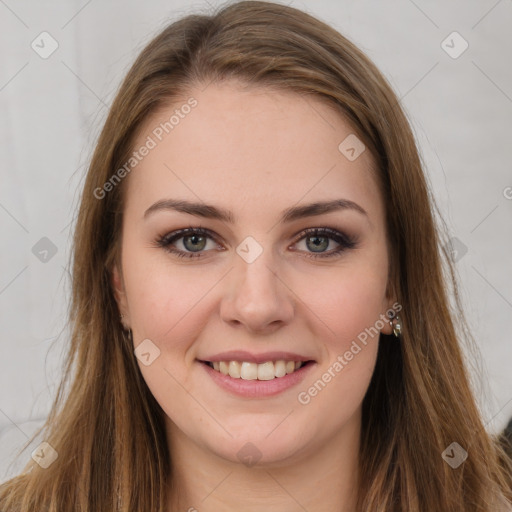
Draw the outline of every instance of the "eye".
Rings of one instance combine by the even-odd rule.
[[[196,258],[201,256],[203,251],[207,250],[208,241],[215,241],[215,238],[210,231],[200,227],[196,228],[190,227],[185,229],[179,230],[165,235],[157,240],[157,245],[174,254],[179,257]],[[178,249],[174,244],[183,247]],[[218,248],[218,243],[216,247],[210,247],[210,249]]]
[[[156,245],[163,248],[167,251],[181,258],[198,258],[202,256],[204,251],[215,249],[220,247],[213,233],[206,229],[189,227],[164,235],[156,240]],[[346,250],[356,247],[357,241],[346,234],[330,228],[309,228],[301,233],[293,245],[297,245],[300,242],[304,242],[305,249],[302,249],[298,252],[305,252],[307,257],[318,258],[327,258],[336,256]],[[327,252],[325,251],[331,244],[333,240],[338,246]],[[213,247],[208,248],[208,241],[212,241]]]
[[[316,258],[327,258],[337,256],[342,252],[346,250],[356,248],[357,242],[355,239],[346,234],[330,228],[309,228],[301,233],[295,245],[302,241],[305,248],[306,256]],[[332,241],[336,242],[338,246],[326,252]]]

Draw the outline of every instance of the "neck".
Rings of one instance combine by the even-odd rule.
[[[242,509],[246,512],[295,512],[302,509],[311,512],[331,512],[335,510],[355,512],[358,484],[358,460],[360,421],[359,416],[331,439],[327,439],[318,446],[305,449],[301,456],[294,456],[292,460],[275,462],[271,464],[248,467],[241,463],[227,460],[196,444],[182,433],[175,425],[168,421],[168,432],[173,474],[169,492],[169,512],[237,512]]]

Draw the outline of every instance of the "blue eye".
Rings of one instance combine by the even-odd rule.
[[[191,228],[179,230],[165,235],[157,240],[157,244],[169,252],[179,257],[197,258],[201,256],[201,252],[204,251],[208,240],[215,240],[210,231],[203,228]],[[186,251],[177,249],[172,244],[179,240],[182,240],[182,244]]]
[[[312,252],[306,254],[307,257],[320,258],[327,258],[336,256],[346,250],[355,248],[357,244],[356,240],[346,234],[330,228],[310,228],[301,233],[301,234],[296,243],[297,243],[303,240],[305,241],[306,248],[312,250]],[[328,252],[325,251],[333,239],[338,245],[338,246]]]
[[[156,240],[156,245],[163,248],[167,251],[181,258],[198,258],[203,256],[203,252],[207,251],[207,245],[209,240],[214,242],[212,249],[218,248],[219,246],[213,233],[206,229],[189,227],[164,235]],[[318,258],[327,258],[336,256],[346,250],[351,249],[357,246],[357,241],[353,238],[339,231],[329,228],[310,228],[300,233],[294,245],[303,240],[306,242],[306,248],[313,252],[303,251],[307,257]],[[332,240],[339,245],[328,252],[324,252],[329,246]],[[174,244],[180,240],[184,249],[177,249]]]

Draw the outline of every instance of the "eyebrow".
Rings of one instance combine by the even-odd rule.
[[[218,220],[231,224],[235,223],[235,217],[231,211],[216,207],[208,204],[192,202],[186,200],[164,199],[156,202],[147,209],[144,214],[145,219],[158,211],[165,211],[172,210],[200,217]],[[361,206],[354,202],[346,199],[338,199],[328,201],[316,202],[300,206],[295,206],[287,209],[282,212],[280,220],[281,223],[289,223],[296,220],[312,216],[316,216],[332,212],[343,210],[352,210],[368,217],[367,213]]]

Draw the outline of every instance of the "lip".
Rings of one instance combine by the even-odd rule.
[[[225,375],[215,370],[205,363],[201,361],[197,361],[204,370],[209,376],[219,387],[228,392],[239,397],[250,398],[265,398],[275,396],[286,391],[302,382],[316,364],[313,360],[309,360],[302,358],[295,360],[307,360],[308,363],[292,373],[281,377],[266,381],[254,380],[246,380],[239,378],[233,378],[228,375]],[[269,361],[268,358],[261,362]],[[221,361],[226,359],[217,359]],[[247,361],[246,358],[241,360]],[[226,353],[221,355],[224,357]],[[230,360],[237,360],[236,358]]]
[[[249,362],[260,364],[270,361],[284,360],[287,361],[299,361],[303,362],[315,360],[312,358],[289,352],[278,352],[280,351],[267,352],[259,354],[255,354],[245,351],[229,351],[202,358],[199,360],[210,362],[232,361]]]

